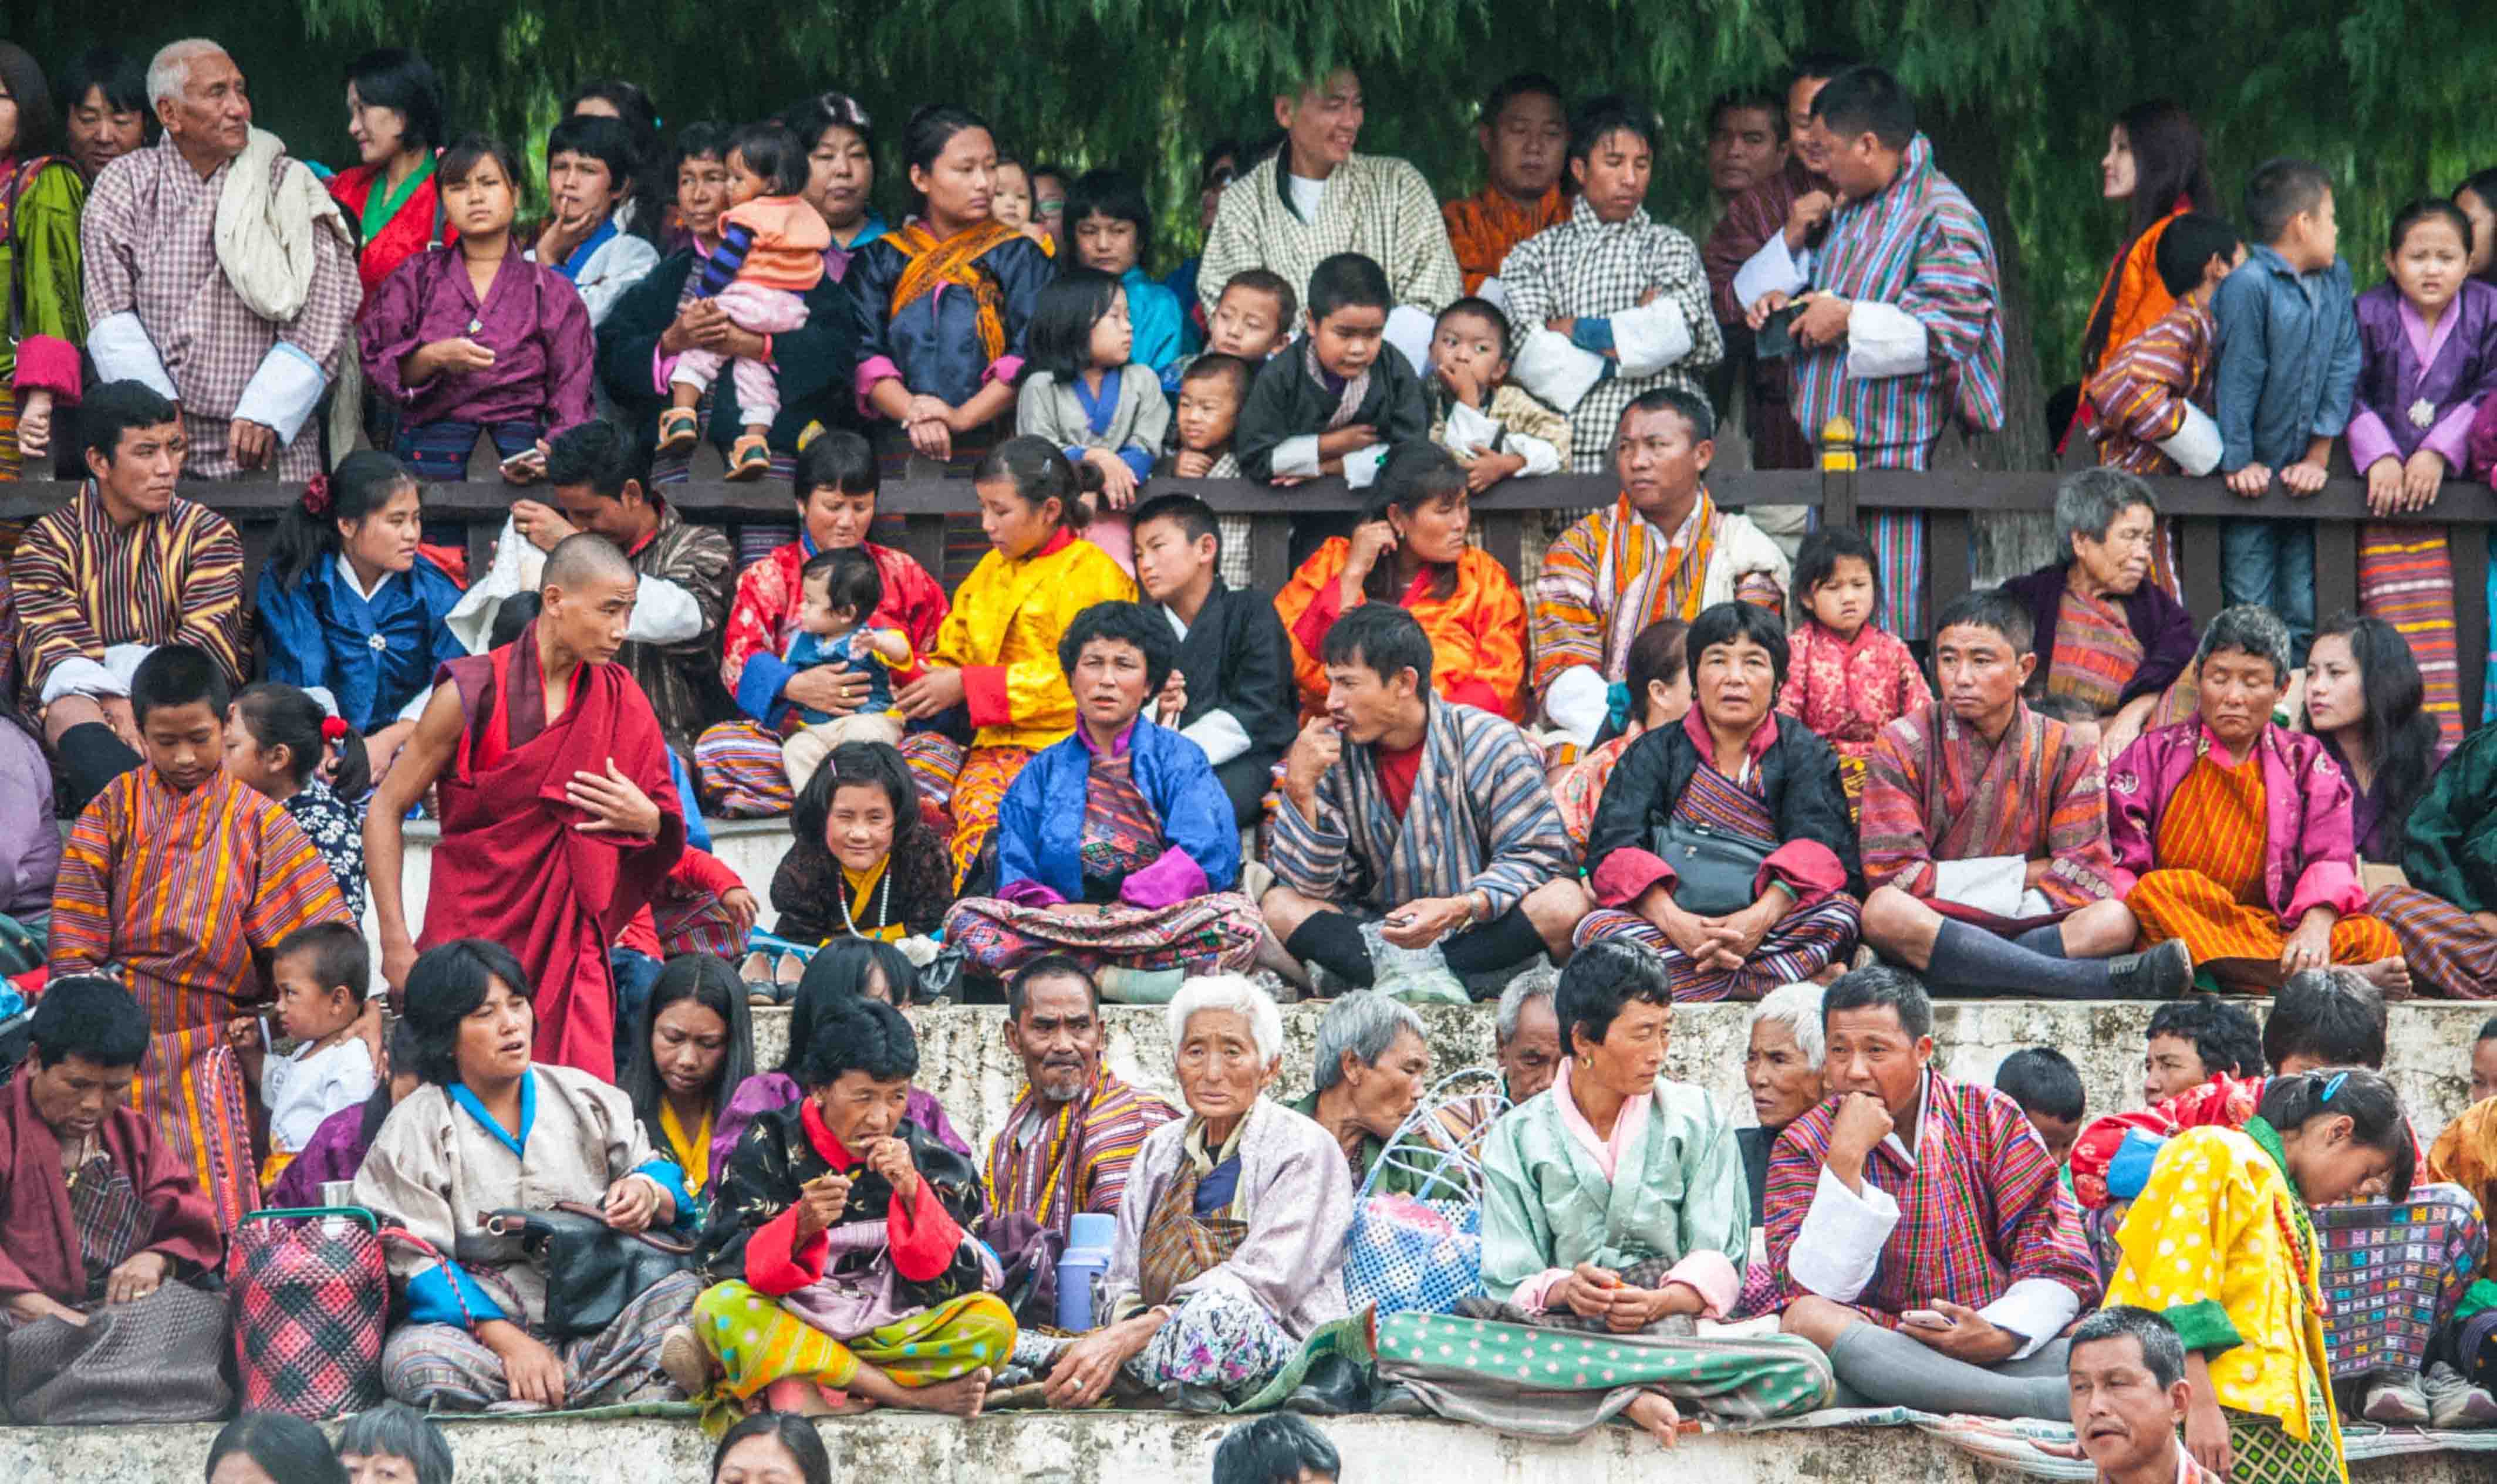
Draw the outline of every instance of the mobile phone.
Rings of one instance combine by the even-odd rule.
[[[542,470],[545,458],[533,446],[499,461],[501,470],[508,473]]]
[[[1760,360],[1782,359],[1792,356],[1797,348],[1790,328],[1793,321],[1804,309],[1804,303],[1791,302],[1769,315],[1755,333],[1754,354]]]
[[[1947,1329],[1951,1327],[1951,1320],[1940,1311],[1929,1309],[1912,1309],[1903,1312],[1900,1317],[1903,1323],[1920,1328],[1933,1329]]]

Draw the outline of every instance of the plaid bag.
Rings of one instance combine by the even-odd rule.
[[[1479,1147],[1497,1117],[1508,1108],[1491,1070],[1470,1067],[1451,1074],[1421,1099],[1365,1177],[1347,1234],[1344,1283],[1348,1306],[1356,1311],[1374,1306],[1377,1314],[1446,1312],[1479,1289],[1481,1252]],[[1426,1181],[1421,1196],[1371,1193],[1381,1173],[1392,1166]],[[1455,1091],[1460,1083],[1491,1081],[1488,1090]]]
[[[312,1420],[327,1420],[378,1405],[383,1399],[381,1361],[390,1295],[387,1262],[376,1219],[368,1211],[326,1208],[253,1212],[237,1227],[231,1243],[229,1267],[237,1371],[244,1410],[282,1412]]]

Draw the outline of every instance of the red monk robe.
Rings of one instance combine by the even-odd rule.
[[[0,1301],[18,1293],[40,1292],[70,1308],[85,1308],[102,1274],[88,1273],[58,1138],[32,1105],[30,1065],[0,1093]],[[216,1269],[224,1253],[217,1216],[188,1166],[146,1115],[125,1104],[109,1114],[98,1130],[97,1143],[111,1163],[114,1184],[126,1177],[137,1208],[103,1246],[105,1270],[142,1251],[161,1251],[172,1263],[169,1279]]]
[[[440,675],[456,681],[465,722],[458,748],[436,786],[442,835],[433,854],[430,892],[419,951],[464,936],[482,936],[502,944],[519,958],[534,988],[536,1059],[614,1079],[615,993],[607,951],[668,875],[685,846],[686,832],[661,732],[649,702],[625,669],[615,663],[581,664],[560,715],[548,722],[534,621],[509,646],[446,663]],[[657,837],[647,841],[574,828],[593,816],[568,802],[565,789],[577,773],[602,773],[612,759],[616,771],[648,795],[661,813]]]

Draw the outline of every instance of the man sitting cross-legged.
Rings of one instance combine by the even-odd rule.
[[[1327,715],[1306,726],[1290,750],[1269,860],[1278,879],[1259,903],[1269,929],[1291,956],[1361,988],[1373,983],[1375,968],[1360,924],[1383,916],[1381,936],[1399,948],[1441,947],[1448,968],[1470,983],[1497,988],[1532,961],[1567,958],[1572,931],[1588,909],[1571,847],[1533,747],[1504,719],[1433,694],[1431,642],[1411,613],[1378,602],[1344,613],[1327,632],[1322,654],[1329,681]]]
[[[1767,1247],[1785,1332],[1807,1337],[1828,1353],[1839,1380],[1869,1405],[1995,1416],[2067,1419],[2066,1346],[2056,1338],[2100,1290],[2075,1206],[2045,1148],[2009,1096],[1933,1072],[1932,1005],[1923,986],[1904,970],[1879,965],[1841,976],[1822,998],[1827,1101],[1791,1123],[1770,1155],[1766,1180]]]
[[[1877,738],[1868,763],[1861,827],[1865,878],[1876,887],[1863,908],[1862,936],[1876,948],[1921,970],[1939,993],[2009,993],[2057,998],[2174,997],[2192,981],[2192,958],[2174,940],[2130,955],[2137,924],[2115,893],[2102,773],[2092,748],[2078,744],[2065,724],[2028,709],[2021,695],[2036,663],[2027,606],[1998,588],[1965,594],[1939,617],[1933,657],[1943,698],[1890,723]]]

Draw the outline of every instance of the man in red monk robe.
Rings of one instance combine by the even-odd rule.
[[[600,536],[567,537],[551,552],[544,573],[541,614],[509,646],[447,662],[406,749],[375,794],[364,824],[365,851],[386,977],[395,997],[420,949],[461,936],[487,936],[514,952],[528,972],[535,1002],[537,1059],[614,1078],[615,995],[607,950],[668,874],[685,846],[686,832],[662,733],[649,702],[628,673],[615,662],[636,596],[637,575],[620,551]],[[423,938],[411,942],[401,892],[402,819],[437,782],[442,836],[433,855],[429,901]]]

